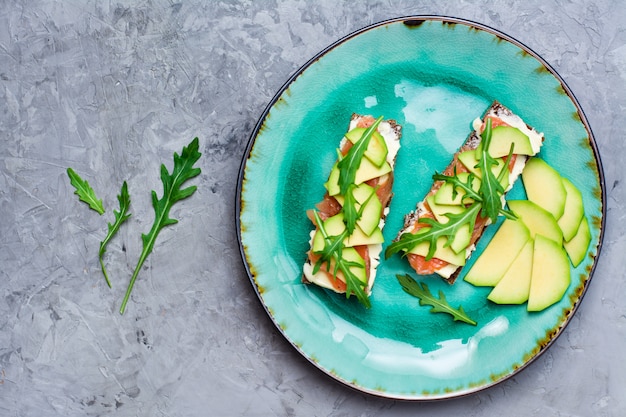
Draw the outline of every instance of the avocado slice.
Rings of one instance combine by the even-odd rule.
[[[371,137],[366,150],[364,156],[370,160],[374,165],[378,167],[382,166],[386,159],[388,153],[388,149],[385,141],[382,135],[378,131],[374,131]],[[352,144],[354,144],[359,141],[367,129],[358,127],[351,130],[344,135]]]
[[[353,189],[353,196],[357,202],[356,207],[357,211],[360,211],[363,206],[361,217],[357,220],[357,224],[368,237],[378,228],[383,209],[382,204],[376,195],[376,190],[372,187],[364,183],[357,186]],[[345,197],[341,195],[334,196],[343,207]]]
[[[481,170],[477,167],[478,161],[475,150],[470,150],[459,153],[458,158],[459,160],[468,170],[470,172],[480,179],[482,178],[482,174]],[[499,176],[503,168],[504,164],[504,158],[496,158],[496,164],[492,166],[492,173],[497,177]],[[500,182],[505,190],[509,185],[509,175],[504,175]]]
[[[561,300],[568,288],[571,281],[569,260],[561,242],[556,242],[537,233],[535,237],[532,265],[531,279],[529,297],[527,307],[527,311],[540,311]]]
[[[575,235],[580,226],[580,224],[584,215],[584,209],[581,191],[567,179],[562,176],[562,180],[566,193],[566,197],[563,215],[558,219],[557,223],[563,232],[564,240],[569,242]]]
[[[441,236],[436,243],[436,248],[433,257],[457,266],[465,265],[466,261],[464,252],[457,253],[449,246],[445,246],[448,238]],[[430,246],[429,242],[425,241],[418,244],[412,249],[408,253],[419,255],[426,257],[428,254]],[[429,228],[424,227],[426,228],[421,229],[425,231]]]
[[[340,193],[339,178],[340,171],[336,162],[331,169],[328,180],[324,183],[324,187],[327,189],[329,196],[336,196]]]
[[[560,174],[543,160],[539,158],[532,158],[527,163],[521,175],[525,190],[529,200],[532,201],[552,214],[557,221],[564,213],[566,203],[567,193]]]
[[[324,230],[325,230],[328,236],[337,236],[341,234],[345,229],[345,225],[343,221],[343,214],[339,213],[337,215],[330,217],[323,221]],[[319,252],[323,250],[325,245],[324,240],[322,233],[318,230],[316,230],[313,240],[312,247],[312,252]]]
[[[507,203],[509,207],[520,219],[530,231],[530,235],[534,238],[536,234],[540,234],[561,244],[563,241],[563,234],[555,219],[550,213],[533,202],[529,200],[509,200]]]
[[[445,214],[459,214],[467,209],[461,205],[445,205],[437,204],[435,200],[435,195],[430,195],[425,199],[438,223],[445,224],[450,220]],[[453,241],[450,246],[456,254],[462,253],[465,254],[465,251],[470,243],[472,231],[470,230],[469,225],[465,225],[456,232]]]
[[[367,278],[367,274],[365,266],[365,261],[353,247],[347,247],[342,250],[342,257],[346,260],[355,264],[355,265],[350,267],[350,271],[356,276],[363,285],[367,285],[368,281]],[[345,278],[340,270],[337,275],[338,278],[345,282]],[[334,268],[334,265],[331,266]]]
[[[375,166],[368,158],[363,158],[355,174],[355,184],[362,184],[372,179],[380,177],[392,171],[391,165],[387,162],[385,162],[379,167]],[[336,162],[331,169],[328,180],[324,185],[330,196],[338,196],[340,192],[339,181],[340,171]]]
[[[533,257],[534,240],[530,238],[497,284],[489,294],[487,298],[491,301],[497,304],[522,304],[528,300],[530,290],[531,276],[531,268]]]
[[[513,144],[513,153],[520,155],[535,155],[535,152],[533,151],[529,137],[518,129],[510,126],[498,126],[492,129],[492,134],[488,152],[492,157],[496,158],[505,157],[509,154],[511,145]]]
[[[521,221],[515,220],[505,219],[488,244],[483,252],[476,260],[474,264],[468,272],[464,279],[468,282],[476,286],[495,286],[501,280],[505,273],[524,246],[530,238],[530,232],[526,226]]]
[[[573,266],[576,267],[581,263],[587,253],[587,250],[591,241],[591,234],[587,218],[583,216],[581,223],[575,235],[570,241],[564,242],[564,246],[567,253]]]
[[[458,206],[466,204],[471,204],[474,200],[470,197],[465,196],[465,191],[456,187],[451,183],[445,182],[437,191],[434,195],[434,203],[442,205],[454,205]],[[477,192],[479,191],[481,181],[479,177],[474,177],[472,184],[472,189]],[[463,172],[456,175],[462,182],[466,183],[469,177],[470,173],[466,172]]]
[[[372,230],[366,233],[358,223],[352,234],[344,239],[343,243],[345,247],[350,247],[362,245],[379,244],[384,243],[384,238],[381,230],[378,226],[378,222],[376,222],[376,227]],[[343,212],[336,215],[331,217],[330,217],[323,222],[324,228],[326,232],[329,236],[337,236],[343,233],[346,227],[344,221]],[[324,246],[324,240],[322,234],[317,230],[313,238],[312,248],[313,252],[319,252],[323,250]]]
[[[367,158],[362,158],[361,162],[356,172],[355,179],[355,184],[360,184],[370,180],[374,178],[380,177],[392,171],[391,165],[386,161],[379,167],[374,164]]]

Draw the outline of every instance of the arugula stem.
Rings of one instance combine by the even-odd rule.
[[[120,205],[120,211],[113,210],[115,220],[114,224],[108,223],[108,232],[104,240],[100,244],[99,255],[99,259],[102,271],[108,286],[112,289],[112,286],[105,267],[103,258],[106,251],[106,247],[111,239],[115,236],[120,227],[131,215],[127,213],[130,203],[130,198],[126,181],[124,180],[120,193],[117,197]]]
[[[99,260],[101,267],[102,272],[104,276],[106,282],[109,288],[112,288],[112,285],[109,278],[104,264],[103,257],[99,257]]]
[[[150,252],[148,249],[147,251],[145,245],[143,249],[137,265],[133,273],[130,281],[120,308],[120,314],[124,314],[125,310],[137,277],[140,270],[142,266]],[[152,245],[156,239],[156,234],[154,234],[154,238],[152,240]]]

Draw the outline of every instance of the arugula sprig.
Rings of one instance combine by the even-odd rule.
[[[476,177],[471,172],[468,176],[467,180],[463,181],[457,174],[455,169],[454,175],[450,176],[443,174],[435,173],[432,177],[434,181],[443,181],[452,185],[453,186],[452,197],[455,198],[458,193],[458,190],[462,190],[466,197],[470,198],[476,202],[485,202],[482,193],[474,190],[472,186],[473,181]],[[500,201],[498,208],[498,215],[502,215],[513,220],[517,218],[515,214],[509,210],[503,208]],[[500,174],[498,177],[498,183],[500,183]],[[506,169],[502,172],[508,172]]]
[[[349,189],[349,187],[355,183],[356,173],[365,152],[366,151],[373,133],[376,131],[378,126],[383,119],[381,115],[370,127],[365,130],[361,137],[349,150],[345,156],[340,159],[338,163],[339,173],[339,177],[338,184],[340,188],[340,194],[346,195]]]
[[[422,242],[429,242],[429,250],[425,259],[430,260],[434,255],[439,238],[444,237],[448,240],[444,243],[444,247],[448,247],[452,244],[459,229],[466,225],[469,225],[469,231],[473,230],[477,216],[481,209],[482,205],[480,202],[475,202],[461,213],[455,214],[449,213],[445,214],[449,220],[447,223],[442,223],[430,218],[420,218],[418,223],[427,225],[419,230],[417,233],[405,233],[401,235],[399,239],[388,246],[385,252],[385,257],[388,258],[392,255],[402,250],[405,254]]]
[[[67,173],[70,179],[70,183],[75,189],[74,194],[78,195],[80,201],[82,201],[89,205],[91,209],[97,212],[101,215],[104,214],[105,210],[101,199],[98,199],[93,189],[87,181],[83,179],[71,168],[67,168]]]
[[[447,300],[444,293],[440,289],[438,298],[433,295],[426,283],[415,281],[410,275],[396,275],[397,278],[404,291],[413,296],[419,299],[420,306],[431,306],[430,312],[435,313],[444,313],[449,314],[453,317],[454,321],[461,321],[475,326],[478,323],[472,319],[467,315],[462,306],[460,306],[456,309],[451,306]]]
[[[355,180],[357,171],[367,149],[372,136],[383,119],[381,115],[369,128],[364,131],[361,137],[349,150],[345,156],[339,155],[339,162],[336,164],[339,169],[339,177],[338,182],[340,189],[340,193],[345,198],[342,210],[344,214],[344,220],[349,234],[353,233],[360,215],[356,209],[357,202],[353,194],[353,192],[356,187]]]
[[[115,220],[114,223],[108,223],[108,232],[104,240],[100,243],[99,256],[99,260],[101,265],[101,269],[105,278],[107,285],[111,288],[112,286],[105,267],[103,259],[108,243],[115,235],[118,231],[121,225],[132,215],[127,212],[130,205],[130,197],[129,195],[126,181],[124,180],[120,193],[117,197],[120,207],[119,211],[113,210]]]
[[[464,182],[458,175],[455,168],[453,175],[447,175],[436,173],[432,177],[434,181],[443,181],[453,186],[453,198],[455,198],[459,190],[463,191],[467,197],[473,199],[473,203],[465,210],[458,214],[445,214],[449,219],[448,223],[443,224],[429,218],[419,218],[419,223],[428,225],[415,233],[403,233],[398,240],[387,247],[385,254],[386,258],[402,250],[405,254],[423,242],[429,242],[429,250],[425,260],[430,260],[434,255],[438,238],[446,237],[445,247],[451,246],[458,230],[466,224],[473,230],[478,215],[490,218],[492,222],[496,222],[499,214],[511,219],[517,219],[516,215],[509,210],[503,208],[501,198],[504,193],[504,189],[500,181],[508,174],[508,165],[512,157],[513,149],[512,145],[503,167],[496,177],[491,168],[497,165],[497,161],[488,152],[492,136],[491,119],[488,117],[485,129],[481,135],[482,139],[477,151],[479,155],[477,167],[481,170],[482,176],[479,190],[475,191],[472,185],[475,178],[474,174],[470,173]]]
[[[496,221],[499,214],[502,209],[502,204],[501,197],[504,193],[504,189],[498,178],[492,173],[492,167],[497,165],[497,161],[489,154],[488,150],[491,142],[492,134],[492,123],[491,118],[487,118],[485,128],[481,135],[482,139],[479,149],[480,151],[480,156],[478,159],[478,167],[482,173],[482,177],[479,192],[482,197],[483,206],[482,211],[482,216],[490,218],[492,222]],[[507,169],[507,165],[504,165],[502,170]]]
[[[134,271],[129,284],[120,308],[120,314],[124,314],[128,300],[141,267],[152,250],[159,232],[166,226],[175,224],[179,221],[169,217],[170,210],[175,203],[192,195],[196,190],[197,186],[192,186],[182,189],[181,186],[187,181],[201,174],[201,169],[194,166],[202,154],[198,152],[199,146],[198,138],[194,138],[188,146],[184,147],[180,156],[174,152],[174,166],[171,175],[168,171],[164,164],[161,165],[161,178],[163,185],[163,195],[161,199],[158,198],[156,191],[152,190],[152,203],[155,213],[155,219],[152,227],[148,234],[142,234],[143,249],[136,267]]]
[[[351,184],[348,188],[347,192],[344,196],[344,202],[341,211],[344,216],[344,221],[348,235],[353,233],[356,227],[357,222],[361,216],[361,211],[356,208],[357,204],[357,200],[354,196],[353,192],[356,187],[356,184]],[[364,203],[361,207],[363,208],[365,205]]]
[[[340,270],[345,278],[346,288],[346,298],[348,298],[353,294],[356,296],[357,300],[367,308],[371,306],[370,300],[365,291],[365,286],[357,276],[352,272],[351,268],[355,267],[364,268],[361,264],[351,261],[345,259],[342,254],[344,246],[343,240],[350,235],[347,228],[340,234],[335,236],[330,236],[325,229],[323,222],[316,210],[313,213],[319,231],[322,235],[324,239],[324,248],[320,251],[315,253],[321,256],[314,265],[313,274],[316,274],[325,263],[327,266],[327,271],[333,273],[333,278],[337,279],[337,274]],[[334,261],[334,268],[331,266]]]
[[[142,234],[143,248],[142,252],[129,284],[120,309],[120,314],[124,313],[128,301],[137,276],[143,264],[153,248],[158,234],[165,227],[179,222],[169,217],[169,213],[173,204],[192,195],[198,187],[194,186],[181,189],[182,184],[200,174],[200,168],[193,167],[201,155],[198,151],[199,147],[198,138],[194,138],[188,146],[183,148],[181,155],[174,153],[174,167],[171,175],[165,166],[161,164],[161,177],[164,192],[162,198],[158,198],[156,192],[152,190],[152,201],[155,212],[155,219],[149,234]],[[123,223],[132,215],[128,213],[130,202],[127,183],[125,180],[117,197],[119,204],[119,211],[114,210],[114,223],[108,223],[108,232],[104,240],[100,242],[99,255],[99,260],[107,285],[112,287],[103,260],[107,245],[117,233]],[[75,189],[75,194],[92,209],[102,215],[105,211],[102,200],[97,198],[95,193],[87,181],[83,180],[72,168],[66,168],[71,184]]]

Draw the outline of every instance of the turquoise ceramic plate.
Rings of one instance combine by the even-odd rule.
[[[515,374],[539,356],[562,331],[574,313],[588,287],[601,244],[604,219],[604,182],[597,149],[586,119],[574,96],[556,72],[534,52],[506,35],[476,23],[444,17],[410,17],[383,22],[364,29],[337,42],[309,61],[275,96],[255,128],[241,166],[237,204],[237,217],[242,257],[259,298],[281,333],[314,365],[337,380],[362,391],[391,398],[426,400],[455,397],[487,388]],[[433,314],[401,289],[394,275],[412,272],[406,262],[396,255],[380,265],[369,311],[350,298],[301,283],[301,273],[312,225],[304,213],[321,199],[325,191],[323,186],[335,157],[335,150],[353,112],[396,119],[403,127],[402,147],[397,158],[395,192],[384,233],[388,245],[402,226],[403,218],[428,191],[434,171],[443,169],[470,131],[471,121],[484,112],[493,100],[501,101],[547,137],[540,155],[582,190],[586,213],[592,228],[592,241],[583,264],[572,270],[572,282],[563,300],[540,313],[529,314],[523,306],[498,306],[487,301],[488,288],[476,288],[460,279],[452,287],[433,277],[426,279],[433,293],[443,290],[452,306],[462,305],[478,326],[455,322],[446,314]],[[477,250],[479,254],[493,234],[493,227],[487,230]],[[524,197],[520,180],[510,196]]]

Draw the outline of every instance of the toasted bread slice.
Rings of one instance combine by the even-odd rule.
[[[353,191],[359,209],[365,206],[354,232],[344,238],[341,253],[348,261],[363,264],[349,269],[360,278],[361,288],[367,296],[371,294],[382,249],[382,232],[392,195],[395,161],[400,146],[401,128],[394,120],[382,120],[369,140],[368,149],[360,160],[356,174]],[[308,211],[307,215],[315,226],[310,235],[310,247],[303,269],[303,282],[315,284],[339,293],[346,293],[346,278],[342,271],[334,271],[336,263],[332,262],[330,268],[327,262],[319,262],[320,255],[325,245],[322,233],[314,216],[314,210],[323,222],[324,231],[331,237],[343,233],[346,228],[343,207],[346,197],[341,194],[338,184],[339,170],[337,166],[338,158],[325,185],[327,190],[322,201],[316,205],[316,209]],[[351,116],[348,131],[339,143],[339,150],[343,156],[362,138],[362,133],[375,123],[374,117],[355,114]],[[321,264],[318,271],[315,266]]]
[[[500,133],[505,132],[500,127],[515,128],[515,135],[522,134],[529,139],[527,146],[517,145],[525,153],[516,153],[515,146],[509,165],[509,174],[504,184],[505,194],[511,188],[521,173],[529,157],[538,153],[543,142],[543,135],[525,123],[522,119],[500,103],[496,101],[487,110],[482,118],[477,118],[473,123],[473,129],[464,143],[453,156],[452,160],[442,174],[450,176],[467,172],[479,176],[481,172],[476,172],[475,165],[471,159],[477,152],[467,152],[476,150],[482,141],[481,134],[484,129],[487,119],[491,119],[493,133],[496,129],[500,129]],[[477,242],[483,234],[486,226],[491,223],[490,219],[483,217],[478,214],[466,246],[462,249],[464,253],[459,252],[454,253],[441,250],[428,260],[424,254],[423,247],[421,251],[416,249],[405,252],[406,257],[414,270],[420,275],[438,274],[450,284],[454,283],[467,259],[471,256]],[[471,203],[462,201],[462,197],[458,197],[455,203],[448,205],[453,200],[442,198],[435,198],[436,193],[443,187],[445,181],[435,181],[424,199],[417,204],[416,210],[406,215],[403,228],[397,235],[396,242],[404,233],[415,233],[427,225],[420,223],[420,219],[429,218],[437,218],[437,212],[443,210],[453,213],[461,207],[467,207]],[[506,154],[497,158],[503,165],[506,160],[510,146],[505,143],[501,148],[506,150]],[[430,201],[434,206],[436,201],[444,203],[435,210],[429,205]],[[493,138],[490,151],[495,147]],[[503,207],[505,201],[502,195]],[[454,210],[448,206],[455,206]],[[462,202],[457,204],[460,198]],[[507,133],[513,132],[509,129]]]

